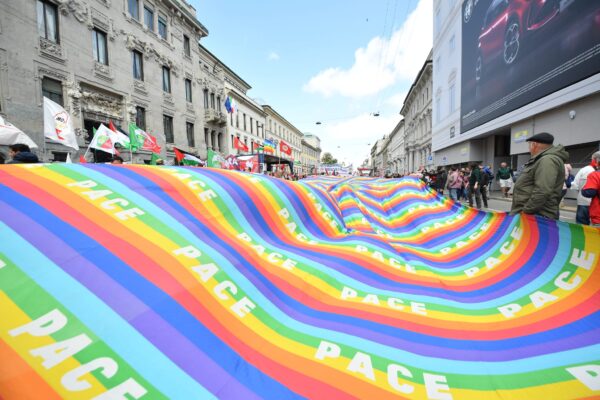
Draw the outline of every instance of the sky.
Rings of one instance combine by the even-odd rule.
[[[264,104],[268,104],[302,132],[316,134],[321,140],[322,153],[329,152],[341,163],[360,165],[368,157],[375,141],[393,130],[402,117],[399,113],[406,95],[432,47],[432,0],[263,0],[245,1],[187,0],[197,9],[197,18],[210,31],[208,36],[200,42],[253,88],[246,95]]]

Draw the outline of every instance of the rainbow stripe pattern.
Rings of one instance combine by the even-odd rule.
[[[600,396],[600,229],[524,216],[474,210],[435,194],[414,178],[391,180],[325,177],[289,182],[258,175],[209,168],[56,164],[1,166],[0,177],[0,399],[205,399],[304,398],[531,399],[596,398]]]

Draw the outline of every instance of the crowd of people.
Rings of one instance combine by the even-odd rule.
[[[512,195],[512,204],[510,213],[514,215],[520,213],[536,215],[555,220],[559,218],[559,210],[561,202],[569,188],[578,190],[576,219],[576,223],[600,227],[600,150],[591,156],[590,164],[580,169],[576,176],[573,176],[568,153],[562,145],[554,145],[554,136],[544,132],[531,136],[527,141],[531,158],[527,161],[518,177],[504,161],[494,175],[490,166],[476,163],[464,168],[450,167],[449,171],[442,167],[429,171],[423,170],[416,174],[428,185],[442,195],[446,193],[452,200],[468,202],[469,206],[475,206],[479,209],[488,207],[489,190],[494,179],[498,181],[503,196],[507,198]],[[39,159],[26,144],[14,144],[9,146],[8,159],[0,152],[0,164],[38,163]],[[294,182],[307,176],[278,168],[262,172],[269,176]],[[111,164],[123,164],[124,160],[119,156],[114,156]],[[403,175],[395,174],[386,177],[398,178]],[[159,159],[156,164],[164,166],[164,161]]]

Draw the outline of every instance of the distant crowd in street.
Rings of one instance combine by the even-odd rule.
[[[507,198],[512,195],[511,216],[521,213],[541,216],[550,219],[558,220],[560,205],[569,188],[578,190],[576,218],[576,223],[600,227],[600,151],[593,154],[588,165],[578,171],[577,175],[573,176],[568,153],[562,145],[554,145],[554,136],[545,132],[534,135],[527,139],[528,146],[531,157],[526,163],[518,176],[504,161],[494,175],[490,166],[476,163],[464,168],[450,167],[448,172],[447,168],[439,167],[435,170],[422,170],[412,174],[418,176],[429,186],[443,196],[445,192],[453,201],[467,201],[470,207],[488,208],[489,190],[494,179],[498,181],[503,196]],[[14,144],[9,146],[8,159],[0,152],[0,164],[38,163],[39,159],[26,144]],[[262,171],[264,175],[291,181],[302,179],[306,176],[276,166],[270,170]],[[124,160],[119,156],[114,156],[111,164],[123,164]],[[391,178],[400,178],[400,173],[385,176]],[[158,159],[156,165],[164,165],[164,160]],[[253,172],[249,167],[248,172]]]

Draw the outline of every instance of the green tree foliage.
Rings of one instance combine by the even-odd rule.
[[[336,164],[338,163],[337,159],[333,158],[332,154],[328,152],[326,152],[322,155],[321,162],[323,164]]]

